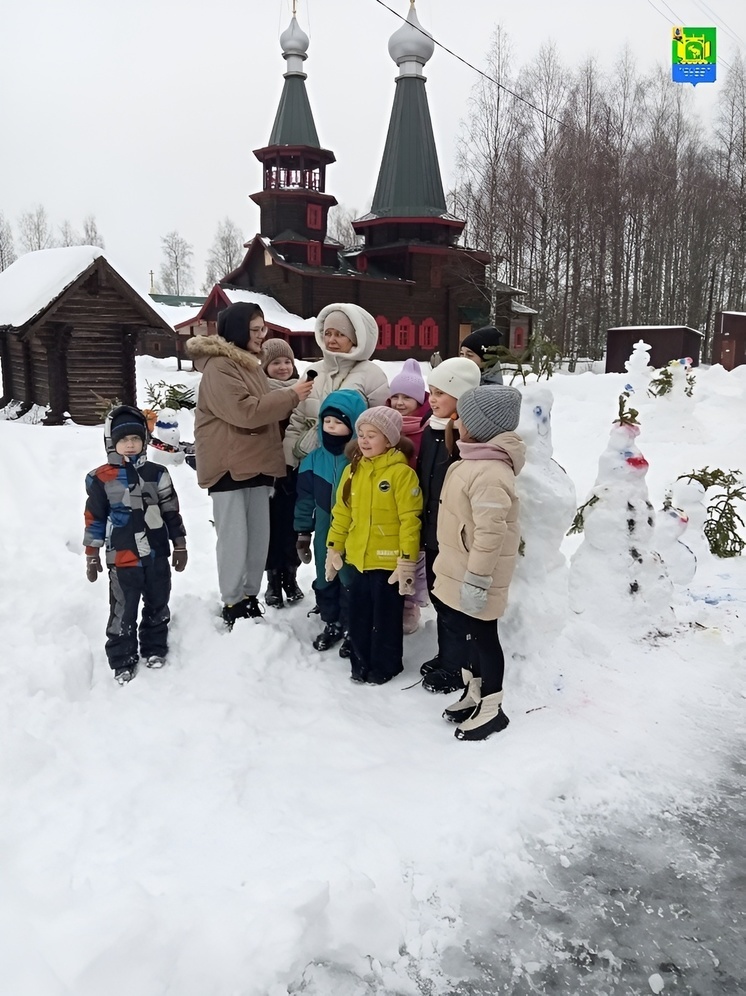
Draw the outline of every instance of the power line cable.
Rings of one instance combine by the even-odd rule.
[[[402,15],[393,9],[383,0],[374,0],[380,5],[404,23],[409,23],[411,27],[423,34],[437,46],[503,91],[535,110],[547,119],[555,122],[562,128],[568,126],[566,122],[518,94],[489,74],[472,64],[432,36],[419,25],[412,24]],[[704,189],[702,184],[686,181],[680,176],[672,176],[651,165],[643,164],[643,168],[675,185],[680,183],[684,188],[693,189]],[[669,18],[655,6],[652,0],[646,1],[670,24]],[[683,23],[673,11],[678,23]],[[730,70],[731,67],[724,63]]]
[[[435,44],[463,64],[515,98],[539,113],[558,124],[563,125],[563,121],[509,88],[462,57],[436,39],[428,32],[419,26],[407,21],[407,18],[395,11],[382,0],[374,0],[380,5],[405,23],[410,23],[412,27],[418,30]]]
[[[712,8],[703,0],[694,0],[695,3],[715,20],[720,21],[722,26],[726,33],[730,35],[732,39],[742,45],[746,45],[743,38],[738,35],[723,18],[718,16]]]

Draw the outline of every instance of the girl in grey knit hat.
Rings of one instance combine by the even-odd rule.
[[[460,459],[449,468],[443,486],[437,532],[439,552],[434,564],[435,580],[433,596],[438,612],[444,616],[449,631],[461,640],[462,675],[465,687],[459,699],[446,707],[443,717],[458,724],[454,735],[461,740],[481,740],[506,728],[509,720],[502,709],[504,660],[496,622],[504,612],[520,540],[515,477],[525,463],[525,445],[515,431],[520,416],[521,394],[516,388],[503,386],[481,386],[465,392],[457,402]]]

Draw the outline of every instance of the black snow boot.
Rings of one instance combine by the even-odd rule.
[[[282,579],[282,587],[288,602],[293,603],[304,599],[304,592],[299,588],[296,578],[297,568],[285,568],[281,573]]]
[[[440,661],[438,656],[423,663],[420,668],[420,674],[424,677],[440,667]]]
[[[133,679],[137,671],[137,659],[130,662],[122,662],[122,664],[114,669],[113,675],[116,681],[121,685],[126,684]]]
[[[281,570],[267,570],[267,576],[268,582],[265,594],[265,602],[268,607],[280,608],[284,607],[282,584],[283,579]]]
[[[339,648],[338,653],[339,657],[345,659],[350,659],[352,654],[352,648],[348,637],[345,636]]]
[[[321,652],[329,649],[341,641],[344,636],[344,632],[340,623],[336,622],[326,624],[324,631],[313,640],[313,647]]]
[[[425,675],[422,682],[422,686],[427,690],[434,693],[448,693],[457,691],[464,688],[464,683],[460,671],[456,672],[443,668],[438,668]]]

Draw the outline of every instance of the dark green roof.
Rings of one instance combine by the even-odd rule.
[[[437,217],[446,213],[446,205],[425,86],[425,78],[404,76],[398,79],[385,148],[370,214],[379,217]]]
[[[280,101],[268,145],[273,146],[307,146],[317,148],[321,147],[319,141],[305,86],[305,78],[299,75],[291,75],[286,77]]]

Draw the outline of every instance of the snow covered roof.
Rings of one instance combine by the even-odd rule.
[[[315,318],[305,319],[287,310],[271,296],[256,292],[224,287],[223,291],[231,303],[246,302],[256,303],[261,309],[267,322],[286,328],[292,331],[313,331],[315,327]]]
[[[151,305],[154,310],[158,312],[171,327],[175,329],[178,324],[188,321],[196,317],[203,305],[170,305],[163,302],[152,300]]]
[[[681,330],[683,329],[694,332],[704,338],[704,333],[696,329],[683,325],[661,325],[649,324],[640,326],[617,326],[607,329],[607,331],[636,331],[645,332],[653,330]]]
[[[75,246],[42,250],[25,254],[0,273],[0,326],[21,327],[43,310],[82,274],[103,253],[100,248],[89,246]]]
[[[519,302],[513,301],[511,303],[511,312],[518,314],[538,314],[537,310],[530,307]]]

